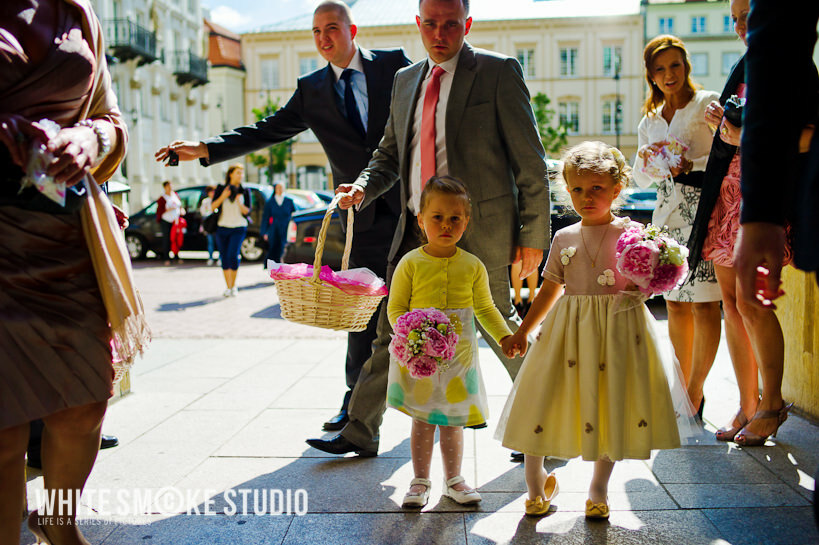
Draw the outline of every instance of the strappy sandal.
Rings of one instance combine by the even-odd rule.
[[[773,410],[757,411],[749,423],[759,419],[766,419],[777,418],[777,425],[772,434],[765,436],[759,436],[745,429],[747,425],[737,434],[734,440],[740,446],[763,446],[770,436],[776,437],[779,427],[787,420],[789,411],[792,407],[793,403],[785,405],[783,401],[783,407],[779,410]]]
[[[745,415],[741,406],[732,421],[732,426],[728,427],[722,427],[715,432],[715,438],[719,441],[733,441],[738,432],[750,422]],[[738,422],[738,426],[733,426],[733,422]]]
[[[28,516],[27,524],[28,528],[36,538],[38,544],[50,545],[51,542],[47,535],[45,530],[39,522],[39,513],[35,510]]]

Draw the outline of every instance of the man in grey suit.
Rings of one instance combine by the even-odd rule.
[[[161,161],[167,158],[169,149],[176,152],[181,160],[199,160],[204,166],[228,160],[286,140],[308,129],[313,131],[328,157],[332,169],[334,186],[352,182],[366,165],[383,134],[389,111],[390,92],[395,72],[411,63],[402,49],[368,50],[357,46],[354,40],[357,33],[350,8],[340,0],[324,0],[315,8],[312,29],[317,50],[328,62],[327,66],[299,78],[296,90],[286,105],[271,116],[250,126],[241,127],[201,142],[176,142],[159,150],[155,156]],[[399,194],[397,187],[379,197],[374,204],[356,215],[350,267],[367,267],[383,278],[386,274],[387,255],[400,212]],[[370,355],[372,342],[375,338],[377,320],[374,316],[364,332],[348,333],[348,347],[346,361],[346,380],[348,388],[339,413],[324,423],[324,430],[339,431],[347,423],[347,406],[361,368]],[[342,211],[342,229],[346,229],[346,211]]]
[[[389,117],[383,138],[369,164],[354,183],[340,186],[336,191],[350,193],[341,202],[342,207],[359,205],[365,209],[381,194],[399,184],[401,200],[401,216],[389,251],[388,282],[397,263],[406,252],[422,244],[422,236],[415,221],[422,182],[421,129],[426,90],[434,76],[440,86],[434,117],[434,175],[450,174],[462,180],[469,189],[473,205],[470,228],[460,244],[483,261],[488,271],[493,299],[514,330],[507,266],[514,260],[522,260],[522,279],[536,269],[549,242],[549,212],[545,157],[519,63],[513,58],[474,48],[464,41],[473,21],[468,15],[468,0],[421,0],[416,21],[429,58],[396,73]],[[385,409],[389,356],[387,351],[391,330],[385,311],[381,313],[372,357],[366,362],[353,393],[349,411],[349,421],[340,434],[329,440],[309,439],[308,444],[323,451],[337,454],[356,452],[363,456],[375,456],[378,448],[378,432]],[[488,335],[484,335],[514,380],[522,362],[520,358],[507,359]]]

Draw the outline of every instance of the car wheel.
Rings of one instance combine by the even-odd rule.
[[[144,239],[140,236],[134,233],[125,233],[125,239],[126,245],[130,258],[133,260],[142,259],[146,257],[147,249]]]
[[[261,241],[258,235],[254,234],[248,234],[243,241],[241,245],[240,252],[242,259],[246,261],[254,262],[259,260],[263,257],[264,251],[260,243]]]

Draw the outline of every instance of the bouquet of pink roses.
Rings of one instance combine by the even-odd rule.
[[[458,336],[454,326],[446,315],[439,310],[432,308],[425,309],[414,309],[404,314],[397,319],[389,349],[390,354],[398,361],[400,365],[407,368],[412,376],[418,378],[431,376],[437,371],[439,366],[445,367],[445,362],[454,358]]]
[[[675,289],[685,278],[688,272],[687,256],[688,249],[669,236],[667,232],[652,224],[644,226],[638,224],[628,227],[619,237],[616,249],[617,269],[627,279],[633,281],[644,295],[652,296]]]

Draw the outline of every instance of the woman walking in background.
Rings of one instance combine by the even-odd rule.
[[[238,295],[238,289],[235,285],[238,267],[241,259],[240,250],[246,235],[248,223],[247,216],[250,212],[250,191],[241,184],[244,169],[241,164],[233,164],[228,168],[225,184],[218,186],[215,191],[212,207],[215,212],[218,208],[219,218],[216,236],[226,287],[223,293],[224,297],[229,297]]]
[[[635,182],[642,187],[658,184],[658,204],[651,221],[658,226],[667,226],[671,236],[683,245],[687,243],[700,196],[704,171],[713,135],[704,118],[705,108],[719,96],[716,92],[697,90],[690,76],[691,66],[684,43],[676,36],[662,35],[650,41],[644,49],[644,60],[649,92],[643,108],[644,114],[638,129],[638,154],[633,173]],[[664,295],[668,312],[669,336],[687,384],[693,385],[691,401],[701,416],[704,405],[702,385],[715,359],[721,333],[720,314],[720,292],[711,262],[702,261],[683,286]]]

